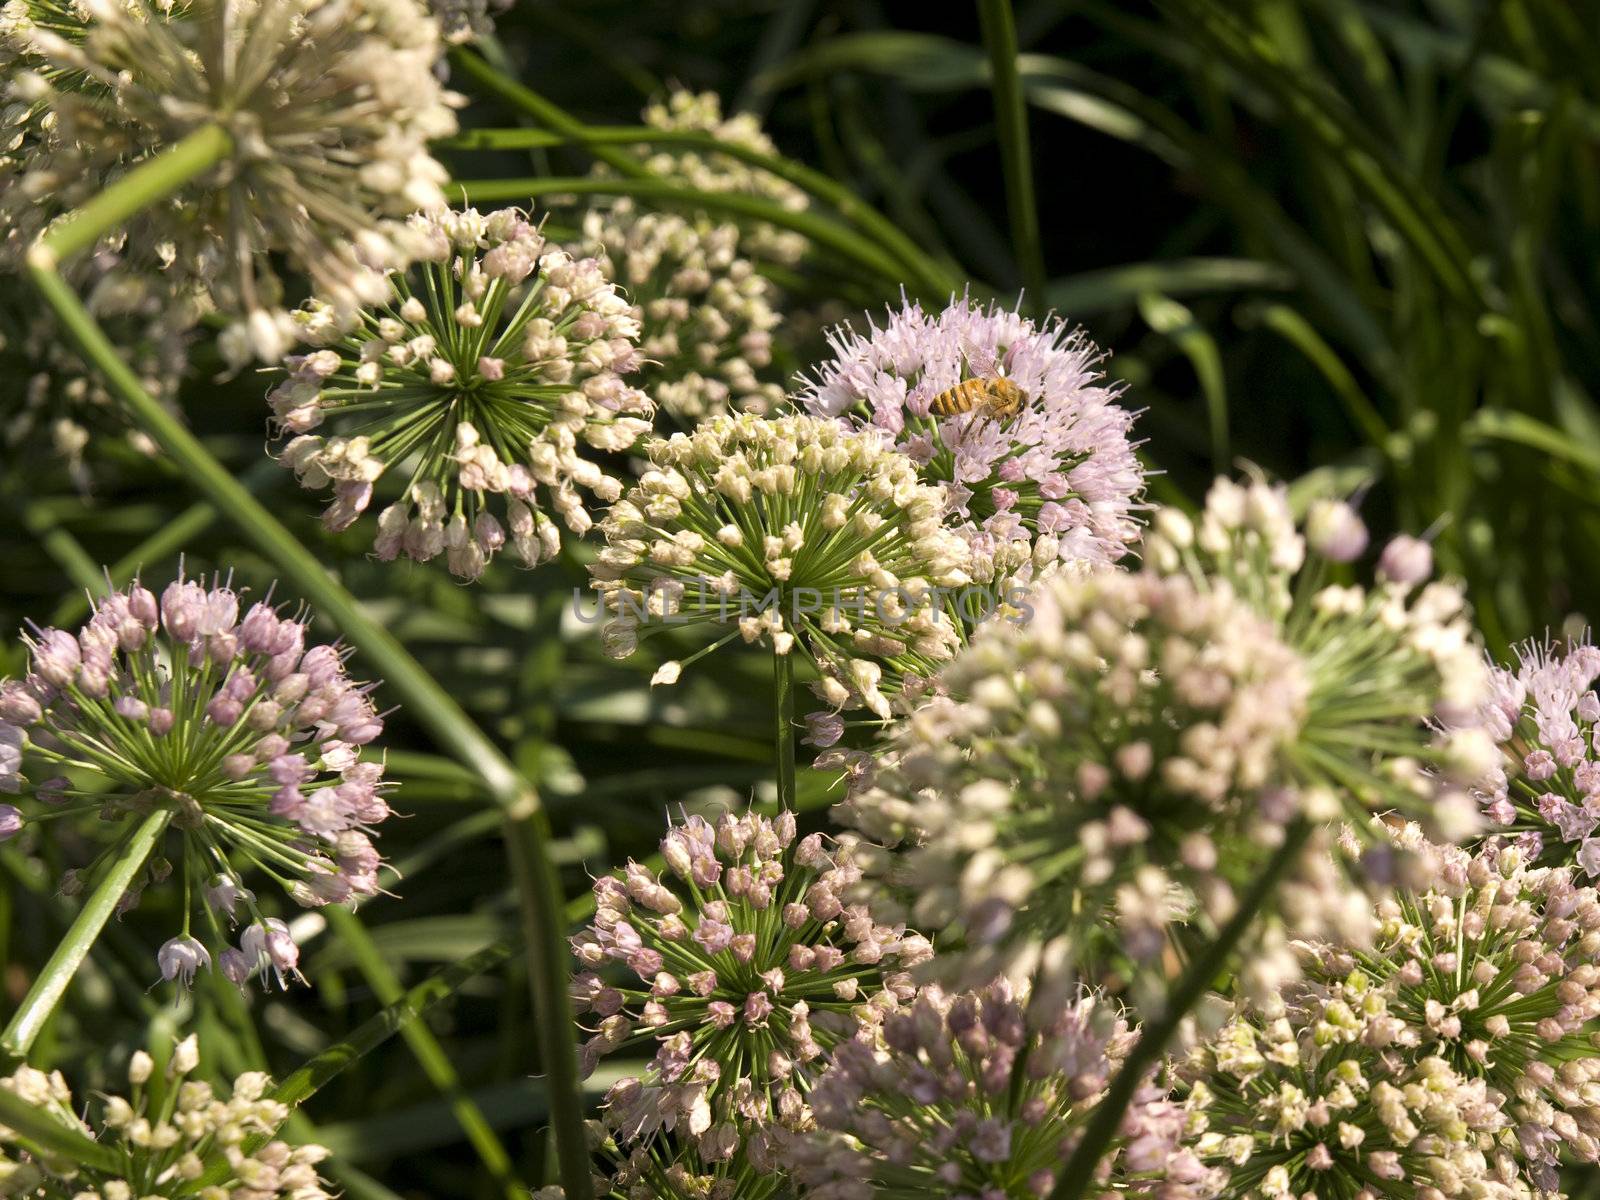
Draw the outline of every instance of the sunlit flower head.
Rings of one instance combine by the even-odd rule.
[[[876,912],[942,933],[951,947],[939,962],[967,987],[996,975],[1068,974],[1105,949],[1105,926],[1114,926],[1116,952],[1146,967],[1158,963],[1172,925],[1196,922],[1213,929],[1234,912],[1239,894],[1285,837],[1289,824],[1317,807],[1293,788],[1289,760],[1306,722],[1310,668],[1230,587],[1103,567],[1087,574],[1061,573],[1030,590],[1026,620],[987,622],[938,678],[943,692],[896,724],[878,751],[878,770],[838,811],[875,846],[860,853]],[[1364,923],[1368,902],[1317,868],[1322,859],[1307,851],[1303,865],[1275,898],[1300,921],[1346,929]],[[1267,951],[1257,946],[1255,971],[1267,969]]]
[[[639,366],[637,317],[595,261],[550,246],[519,209],[502,209],[486,215],[470,210],[414,217],[411,230],[426,242],[425,263],[391,277],[386,298],[348,323],[317,302],[296,315],[304,336],[322,348],[287,358],[289,377],[268,396],[278,425],[289,438],[281,457],[308,489],[334,489],[324,522],[335,531],[353,525],[385,483],[400,495],[377,515],[376,556],[387,561],[401,555],[424,562],[443,553],[452,574],[477,579],[496,551],[507,545],[529,567],[555,555],[561,541],[553,511],[568,529],[581,535],[593,524],[588,505],[617,500],[623,486],[593,455],[624,451],[649,429],[650,401],[621,377]]]
[[[1227,1173],[1226,1195],[1241,1200],[1287,1200],[1336,1196],[1367,1200],[1396,1196],[1484,1200],[1533,1200],[1533,1194],[1519,1179],[1512,1120],[1503,1109],[1504,1099],[1481,1079],[1462,1075],[1441,1055],[1382,1048],[1391,1017],[1339,999],[1308,997],[1265,1013],[1245,1009],[1192,1054],[1179,1073],[1189,1081],[1190,1145],[1206,1164]]]
[[[231,361],[277,361],[293,341],[282,284],[271,262],[276,253],[310,277],[316,292],[348,313],[384,297],[384,272],[413,258],[417,239],[402,219],[417,208],[442,207],[445,169],[428,154],[427,142],[455,131],[455,115],[434,71],[443,49],[439,27],[416,0],[202,0],[160,7],[142,1],[96,0],[82,8],[23,0],[0,31],[15,62],[9,91],[14,104],[49,116],[27,127],[14,172],[0,178],[0,210],[12,223],[12,241],[25,244],[51,218],[83,202],[129,169],[205,126],[221,126],[233,143],[223,161],[141,215],[128,227],[127,253],[170,284],[200,283],[220,310],[236,319],[220,343]]]
[[[912,1005],[885,1018],[877,1038],[840,1043],[813,1094],[816,1131],[790,1140],[793,1173],[803,1195],[813,1200],[914,1200],[934,1196],[967,1196],[995,1200],[1036,1200],[1047,1195],[1133,1037],[1125,1021],[1092,996],[1047,1007],[1030,1003],[1002,981],[980,990],[949,994],[933,987],[923,989]],[[1094,1195],[1180,1199],[1215,1195],[1216,1172],[1207,1171],[1182,1143],[1185,1111],[1149,1083],[1137,1092],[1095,1175]]]
[[[941,525],[942,493],[918,480],[912,463],[871,435],[852,432],[831,421],[799,415],[768,419],[742,414],[717,417],[650,447],[651,466],[599,526],[607,542],[590,571],[611,618],[604,631],[609,651],[621,657],[631,653],[640,637],[665,629],[703,627],[724,631],[718,645],[741,636],[747,641],[770,640],[779,655],[799,651],[825,676],[821,686],[833,707],[865,707],[885,719],[892,714],[886,686],[928,676],[959,645],[960,628],[947,611],[948,594],[968,585],[966,545]]]
[[[1293,747],[1293,773],[1298,785],[1337,798],[1354,827],[1366,830],[1368,813],[1393,811],[1421,822],[1440,840],[1454,842],[1480,828],[1475,805],[1462,784],[1480,778],[1495,756],[1488,735],[1473,722],[1489,691],[1483,653],[1459,585],[1427,579],[1433,567],[1425,542],[1397,537],[1378,557],[1375,582],[1343,582],[1361,573],[1347,561],[1359,557],[1365,538],[1353,539],[1347,522],[1342,538],[1330,539],[1320,524],[1305,537],[1290,510],[1286,490],[1252,478],[1241,483],[1218,479],[1197,522],[1173,508],[1157,513],[1143,547],[1146,563],[1156,572],[1224,582],[1276,628],[1279,637],[1305,661],[1309,669],[1304,731]]]
[[[1594,1106],[1600,1091],[1600,1048],[1594,1023],[1600,1015],[1600,898],[1593,887],[1575,885],[1572,867],[1531,867],[1520,847],[1490,845],[1473,854],[1457,848],[1428,845],[1413,825],[1398,836],[1415,853],[1422,872],[1416,885],[1378,903],[1378,933],[1369,951],[1315,943],[1307,948],[1307,979],[1319,1004],[1363,1011],[1365,1046],[1411,1061],[1437,1054],[1466,1079],[1481,1079],[1500,1096],[1515,1133],[1519,1156],[1540,1191],[1556,1193],[1563,1155],[1591,1163],[1600,1160],[1600,1117]]]
[[[701,191],[746,194],[774,201],[790,211],[803,211],[810,204],[806,193],[795,184],[764,169],[723,153],[665,143],[640,147],[646,168],[653,174],[676,180]],[[713,92],[696,93],[679,89],[662,101],[650,105],[642,112],[644,123],[656,129],[704,134],[731,145],[771,156],[777,150],[755,116],[746,112],[724,117],[719,97]],[[751,258],[792,265],[805,256],[809,243],[802,234],[764,222],[752,221],[747,224],[746,251]]]
[[[115,1200],[180,1194],[214,1164],[222,1164],[223,1174],[197,1193],[206,1200],[333,1200],[315,1168],[330,1152],[317,1145],[292,1145],[273,1136],[289,1117],[289,1106],[270,1097],[271,1079],[258,1071],[241,1074],[221,1093],[208,1082],[189,1078],[199,1064],[198,1040],[192,1035],[173,1048],[164,1080],[151,1081],[155,1064],[142,1049],[131,1057],[126,1094],[96,1096],[93,1101],[75,1100],[63,1075],[24,1066],[0,1081],[0,1087],[27,1102],[68,1131],[92,1139],[124,1160],[115,1173],[57,1155],[32,1153],[29,1139],[0,1126],[0,1184],[6,1195],[51,1200]]]
[[[1530,643],[1518,649],[1515,668],[1493,667],[1490,671],[1490,697],[1478,716],[1482,726],[1503,751],[1499,760],[1493,763],[1479,789],[1492,827],[1507,837],[1517,837],[1528,853],[1542,861],[1575,863],[1590,877],[1600,876],[1600,698],[1593,686],[1600,677],[1600,650],[1586,639],[1563,646]]]
[[[303,906],[317,906],[377,893],[380,859],[369,835],[391,812],[384,798],[383,766],[361,752],[383,729],[367,686],[349,679],[338,647],[307,644],[307,625],[262,601],[240,616],[240,599],[227,585],[207,586],[180,578],[157,596],[137,583],[100,601],[81,632],[41,629],[28,636],[29,674],[0,682],[0,791],[25,796],[29,807],[0,806],[0,836],[93,814],[113,841],[93,863],[67,873],[61,890],[70,896],[93,887],[148,816],[163,814],[166,824],[154,857],[120,904],[131,908],[150,883],[184,889],[182,930],[156,956],[162,977],[188,982],[197,970],[214,965],[238,984],[259,966],[284,979],[297,973],[298,952],[282,921],[262,915],[250,886],[269,878]],[[244,923],[238,948],[226,948],[225,926]],[[195,910],[203,914],[206,941],[190,934]]]
[[[793,813],[771,819],[749,812],[710,823],[696,816],[671,829],[661,846],[669,871],[663,878],[636,863],[595,881],[595,922],[573,940],[581,971],[574,981],[576,1007],[596,1023],[581,1056],[591,1070],[600,1057],[638,1038],[653,1042],[656,1053],[644,1075],[617,1083],[608,1094],[606,1122],[626,1148],[664,1132],[693,1147],[707,1163],[766,1153],[774,1128],[798,1128],[807,1120],[807,1095],[824,1051],[852,1033],[858,1020],[891,1008],[913,989],[905,970],[932,954],[928,941],[899,927],[884,926],[840,896],[860,878],[848,844],[831,842],[818,833],[798,838]]]
[[[1048,572],[1060,564],[1104,565],[1122,558],[1141,530],[1134,516],[1145,480],[1129,437],[1135,413],[1118,403],[1119,389],[1105,384],[1097,368],[1103,353],[1082,335],[1054,317],[1041,325],[1013,311],[979,305],[963,296],[935,315],[909,303],[863,335],[844,325],[831,335],[834,357],[819,367],[798,398],[805,410],[876,431],[916,461],[923,479],[947,485],[948,519],[972,544],[978,577]]]
[[[638,308],[642,329],[640,386],[676,421],[687,427],[704,418],[737,409],[768,413],[782,400],[784,392],[772,369],[771,332],[778,322],[771,285],[741,253],[739,227],[704,217],[639,211],[625,197],[609,207],[589,209],[583,220],[584,244],[599,256],[606,271]]]

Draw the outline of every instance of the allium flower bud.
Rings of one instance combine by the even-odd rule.
[[[1404,586],[1413,586],[1426,581],[1433,571],[1433,555],[1431,547],[1426,541],[1402,534],[1392,539],[1381,553],[1378,570],[1385,579]]]
[[[1360,557],[1367,547],[1369,538],[1367,528],[1352,506],[1345,501],[1321,499],[1313,503],[1307,517],[1306,534],[1308,543],[1315,552],[1332,562],[1351,562]]]

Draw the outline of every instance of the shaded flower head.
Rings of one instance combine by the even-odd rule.
[[[427,8],[438,20],[446,42],[457,45],[468,44],[495,33],[495,15],[511,9],[513,0],[428,0]]]
[[[152,814],[166,817],[162,847],[178,844],[185,895],[199,904],[219,943],[226,923],[245,922],[239,949],[223,950],[214,961],[230,979],[241,983],[258,964],[284,977],[295,974],[298,954],[283,922],[262,915],[242,878],[248,873],[271,877],[300,905],[317,906],[377,893],[380,860],[370,836],[390,812],[383,795],[383,764],[361,758],[383,727],[366,687],[349,679],[339,648],[306,645],[307,625],[259,602],[241,617],[237,594],[223,584],[210,587],[180,577],[158,597],[138,583],[99,602],[80,633],[44,628],[28,638],[31,671],[22,679],[0,680],[0,791],[27,793],[33,802],[22,818],[31,826],[93,813],[124,841]],[[157,957],[163,978],[188,981],[214,957],[190,932],[190,910],[186,905],[182,935],[165,943]],[[148,882],[164,882],[173,868],[160,850],[121,904],[131,908]],[[70,872],[62,891],[79,892],[118,857],[112,848],[86,872]]]
[[[1133,1038],[1126,1024],[1093,996],[1047,1006],[1029,1002],[1001,980],[981,990],[949,994],[933,987],[923,989],[912,1004],[885,1018],[876,1037],[839,1044],[813,1094],[816,1131],[789,1140],[793,1173],[805,1196],[819,1200],[971,1196],[994,1200],[1036,1200],[1051,1193],[1059,1171]],[[1217,1172],[1207,1172],[1181,1144],[1186,1114],[1152,1085],[1139,1089],[1095,1174],[1096,1193],[1176,1199],[1216,1195]]]
[[[94,479],[90,461],[113,437],[142,454],[154,453],[154,443],[133,428],[99,374],[84,364],[54,318],[19,277],[0,276],[0,375],[10,381],[0,395],[0,466],[10,473],[36,470],[40,462],[62,464],[77,488],[88,491]],[[74,279],[85,290],[89,307],[147,392],[172,410],[187,365],[189,317],[172,315],[170,300],[132,276],[90,262]]]
[[[1465,1079],[1480,1079],[1502,1098],[1502,1108],[1511,1119],[1522,1159],[1537,1189],[1556,1192],[1561,1152],[1591,1164],[1600,1159],[1600,1123],[1593,1106],[1600,1089],[1600,1064],[1595,1019],[1600,1016],[1600,898],[1593,887],[1575,885],[1571,867],[1531,867],[1520,847],[1489,845],[1475,853],[1426,843],[1414,825],[1397,835],[1424,868],[1415,886],[1378,902],[1378,930],[1371,949],[1351,949],[1318,943],[1307,948],[1307,983],[1327,1014],[1359,1009],[1364,1019],[1363,1045],[1406,1060],[1438,1055]],[[1350,1027],[1333,1022],[1325,1038],[1346,1038]]]
[[[1594,688],[1600,677],[1600,650],[1585,639],[1561,647],[1531,642],[1518,649],[1516,667],[1491,667],[1489,696],[1478,715],[1478,722],[1501,749],[1478,788],[1489,822],[1506,836],[1517,838],[1528,854],[1547,862],[1574,862],[1590,877],[1600,876],[1600,695]]]
[[[1070,970],[1109,919],[1117,927],[1119,951],[1144,964],[1158,959],[1172,923],[1226,920],[1243,887],[1308,807],[1291,788],[1291,751],[1305,731],[1310,667],[1231,588],[1104,567],[1085,575],[1063,573],[1030,590],[1028,621],[989,621],[938,678],[944,692],[895,725],[881,749],[876,776],[849,797],[840,815],[881,849],[861,855],[879,912],[953,935],[961,950],[942,959],[969,987],[1002,971],[1017,975]],[[1307,913],[1319,921],[1361,922],[1367,904],[1360,896],[1327,895],[1320,879]],[[1279,896],[1295,908],[1310,875]]]
[[[625,1147],[664,1132],[693,1147],[707,1163],[766,1151],[773,1128],[803,1125],[809,1088],[825,1050],[851,1034],[859,1018],[892,1007],[911,987],[903,971],[932,953],[926,939],[874,921],[865,909],[840,898],[859,877],[848,843],[830,843],[817,833],[799,839],[792,813],[769,819],[751,812],[710,822],[691,816],[661,842],[669,873],[662,878],[636,863],[597,880],[595,922],[573,940],[581,971],[574,981],[576,1007],[597,1023],[581,1054],[591,1070],[600,1057],[636,1038],[652,1040],[657,1051],[645,1075],[618,1083],[608,1094],[606,1122]]]
[[[909,303],[863,336],[844,325],[830,336],[835,356],[819,368],[798,399],[806,411],[876,431],[916,461],[922,478],[946,485],[949,521],[972,544],[978,577],[1009,575],[1027,568],[1046,573],[1059,563],[1104,564],[1118,561],[1140,534],[1134,515],[1145,478],[1128,437],[1135,414],[1118,403],[1118,389],[1105,385],[1096,367],[1103,355],[1090,341],[1055,318],[1039,325],[1015,312],[979,306],[963,296],[935,315]]]
[[[1505,1200],[1532,1195],[1520,1182],[1504,1098],[1478,1078],[1465,1076],[1436,1054],[1382,1048],[1391,1017],[1339,999],[1308,996],[1283,1008],[1241,1011],[1214,1037],[1194,1051],[1179,1073],[1189,1081],[1190,1145],[1203,1162],[1227,1173],[1227,1195],[1244,1200],[1293,1200],[1308,1196],[1345,1196],[1360,1200],[1400,1195]]]
[[[639,147],[646,167],[653,175],[676,179],[697,190],[750,195],[771,200],[792,211],[804,211],[810,200],[800,186],[729,154],[666,143]],[[746,112],[724,117],[719,97],[713,92],[695,93],[680,89],[642,111],[644,124],[666,131],[704,134],[735,147],[770,155],[777,151],[755,115]],[[809,243],[803,235],[762,221],[748,221],[745,243],[751,258],[786,264],[796,263],[805,255]]]
[[[941,493],[918,480],[912,463],[870,435],[852,432],[831,421],[799,415],[767,419],[749,413],[712,418],[694,430],[650,445],[651,468],[608,513],[600,527],[607,543],[590,570],[611,617],[604,631],[609,649],[619,657],[631,653],[640,635],[672,623],[728,628],[724,642],[741,635],[749,642],[769,638],[780,655],[798,648],[826,677],[840,705],[860,705],[887,719],[886,678],[925,677],[959,645],[960,628],[947,612],[947,592],[968,584],[966,545],[940,525]]]
[[[215,124],[232,139],[225,159],[130,224],[126,251],[175,286],[197,282],[236,323],[222,338],[224,353],[235,362],[277,360],[291,342],[292,331],[269,255],[280,252],[310,277],[317,292],[348,313],[383,297],[385,270],[406,264],[416,250],[416,237],[401,218],[418,208],[443,207],[444,168],[427,154],[428,140],[453,132],[456,118],[433,70],[443,50],[438,25],[415,0],[199,0],[179,6],[109,0],[80,9],[24,0],[23,15],[0,28],[14,65],[10,98],[27,110],[49,113],[26,129],[9,181],[0,186],[0,210],[15,220],[9,237],[20,250],[54,215],[80,204],[106,183],[191,133]]]
[[[323,517],[330,529],[348,528],[370,504],[376,486],[388,471],[401,478],[401,497],[377,516],[376,556],[426,561],[443,553],[453,574],[476,580],[493,554],[506,544],[530,567],[556,553],[561,537],[546,507],[579,535],[592,526],[584,491],[603,503],[617,499],[622,485],[582,451],[624,451],[649,428],[650,402],[621,378],[638,366],[639,320],[593,259],[576,259],[547,242],[519,209],[501,209],[486,216],[471,210],[413,217],[410,228],[427,244],[426,263],[390,277],[386,296],[349,324],[318,302],[296,314],[304,335],[322,348],[286,359],[290,376],[269,395],[278,427],[291,436],[281,457],[307,488],[333,487],[334,501]]]
[[[127,1200],[131,1197],[179,1194],[213,1164],[221,1163],[224,1172],[198,1194],[212,1200],[333,1200],[315,1168],[329,1153],[319,1145],[291,1145],[273,1136],[290,1115],[288,1106],[270,1096],[271,1079],[259,1072],[243,1073],[221,1094],[212,1084],[190,1077],[200,1061],[197,1041],[192,1035],[174,1047],[163,1089],[151,1089],[152,1059],[141,1050],[132,1057],[126,1095],[102,1095],[92,1107],[75,1100],[63,1076],[25,1066],[0,1081],[0,1086],[36,1108],[69,1132],[85,1136],[112,1150],[126,1164],[116,1172],[49,1154],[35,1154],[23,1148],[27,1140],[0,1126],[0,1184],[8,1196],[26,1196],[49,1200]]]
[[[642,328],[640,386],[675,420],[689,427],[705,417],[734,410],[770,412],[785,394],[772,369],[771,332],[779,321],[770,284],[741,253],[739,226],[715,222],[704,216],[638,211],[626,197],[607,208],[591,208],[584,217],[583,232],[610,277],[622,287],[638,309]]]

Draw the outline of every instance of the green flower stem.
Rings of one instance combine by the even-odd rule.
[[[476,129],[440,143],[440,147],[469,150],[545,148],[566,145],[594,146],[653,144],[678,146],[721,155],[754,166],[795,184],[826,203],[863,232],[875,237],[911,271],[921,290],[942,298],[960,289],[960,279],[934,262],[893,222],[833,178],[796,161],[739,144],[722,141],[709,134],[691,130],[666,130],[648,126],[628,127],[584,127],[574,134],[528,129]]]
[[[774,650],[775,729],[775,755],[778,805],[780,810],[793,812],[796,808],[796,763],[793,662],[792,654],[779,654]]]
[[[1019,72],[1017,34],[1010,0],[979,0],[978,5],[982,35],[989,57],[991,85],[1006,189],[1006,198],[1014,250],[1029,297],[1029,307],[1037,309],[1045,303],[1046,276],[1032,168],[1028,128],[1028,111]]]
[[[446,1097],[460,1127],[507,1200],[525,1200],[530,1189],[516,1178],[511,1158],[477,1103],[465,1092],[447,1054],[425,1022],[410,1021],[400,1030],[414,1057],[436,1089]],[[330,927],[345,944],[380,1003],[387,1007],[401,1001],[406,990],[358,917],[343,907],[335,904],[323,910]]]
[[[16,1132],[39,1150],[64,1157],[77,1165],[91,1167],[101,1171],[120,1174],[123,1168],[122,1156],[110,1147],[96,1142],[80,1131],[69,1127],[46,1111],[31,1104],[12,1091],[0,1089],[0,1124]]]
[[[380,673],[440,745],[476,772],[505,817],[504,838],[519,886],[541,1062],[547,1077],[563,1184],[569,1200],[590,1200],[592,1193],[570,997],[560,881],[549,855],[549,820],[535,789],[382,624],[372,619],[297,538],[202,446],[189,430],[150,396],[56,269],[63,249],[89,246],[106,229],[92,228],[81,213],[93,211],[99,220],[121,220],[136,210],[123,188],[147,205],[204,171],[228,150],[228,140],[195,134],[128,175],[34,246],[27,259],[32,280],[91,364],[98,367],[135,420],[209,500],[245,533],[312,605],[329,617]]]
[[[57,264],[92,246],[97,239],[185,183],[213,167],[232,150],[232,139],[220,126],[208,125],[190,134],[165,151],[134,168],[107,189],[53,226],[41,239],[30,256],[30,263],[40,262],[44,254],[49,256],[47,265]]]
[[[88,896],[65,936],[52,954],[0,1036],[0,1048],[15,1059],[24,1058],[63,997],[73,977],[103,929],[129,885],[143,867],[166,828],[172,812],[163,809],[148,815],[131,833],[116,854],[103,878]]]
[[[1092,1115],[1077,1144],[1047,1200],[1082,1200],[1091,1194],[1093,1174],[1122,1121],[1126,1109],[1140,1083],[1165,1050],[1183,1020],[1225,968],[1229,957],[1310,838],[1313,826],[1301,820],[1288,828],[1283,842],[1243,896],[1235,913],[1211,941],[1202,947],[1170,989],[1159,1018],[1145,1027]]]
[[[904,281],[905,269],[869,240],[843,224],[808,211],[792,212],[773,200],[739,193],[709,193],[660,178],[604,179],[585,177],[534,178],[457,181],[445,190],[455,200],[475,203],[521,201],[544,195],[593,194],[633,196],[755,219],[798,232],[816,243],[861,266],[889,285],[899,286]]]

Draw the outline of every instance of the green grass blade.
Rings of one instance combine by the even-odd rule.
[[[1014,17],[1009,0],[978,0],[980,23],[988,57],[990,81],[1005,181],[1006,200],[1014,250],[1033,309],[1043,304],[1046,276],[1028,130],[1028,114],[1018,69],[1018,49]]]

